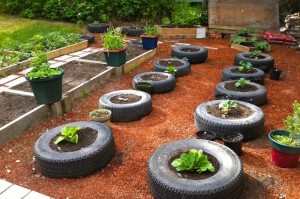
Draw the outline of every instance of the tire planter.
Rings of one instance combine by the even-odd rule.
[[[122,32],[128,36],[131,37],[138,37],[144,33],[144,28],[133,27],[131,26],[125,26],[122,28]]]
[[[99,107],[111,110],[112,114],[111,116],[111,120],[112,122],[121,121],[131,121],[138,120],[151,113],[152,109],[152,101],[151,96],[147,93],[142,91],[134,90],[120,90],[118,91],[114,91],[106,94],[102,96],[99,100]],[[132,94],[137,95],[143,97],[137,102],[126,104],[120,104],[112,103],[110,99],[111,98],[118,95],[122,95],[120,94]]]
[[[164,93],[172,91],[175,88],[176,84],[176,78],[172,75],[168,73],[160,72],[146,72],[138,74],[133,78],[132,82],[132,86],[136,89],[136,86],[135,86],[137,82],[144,82],[148,80],[144,80],[142,77],[146,75],[155,75],[155,74],[167,76],[167,78],[163,80],[157,81],[152,81],[152,88],[151,92],[154,93]]]
[[[91,33],[103,33],[107,32],[108,27],[109,29],[109,24],[105,23],[100,23],[102,24],[87,24],[87,30]]]
[[[241,78],[244,78],[253,82],[263,85],[264,83],[264,71],[260,70],[262,69],[255,68],[255,72],[251,73],[248,73],[232,72],[238,69],[238,66],[230,66],[232,67],[228,67],[224,69],[223,68],[222,75],[222,81],[233,80],[237,80]]]
[[[233,99],[248,102],[258,106],[266,104],[267,100],[267,91],[265,87],[259,84],[251,82],[247,83],[248,84],[256,87],[258,89],[254,91],[243,92],[226,89],[225,86],[227,83],[231,83],[236,82],[236,80],[232,80],[230,81],[225,81],[220,83],[216,85],[215,90],[215,95],[216,99],[220,99],[220,97],[222,98]]]
[[[266,54],[262,54],[263,59],[256,59],[250,58],[251,53],[249,52],[243,52],[236,55],[234,61],[234,65],[239,65],[239,62],[242,61],[246,61],[251,63],[253,67],[258,68],[264,71],[264,72],[268,72],[270,69],[274,67],[274,58],[271,56]]]
[[[115,150],[114,139],[110,128],[103,124],[96,122],[90,122],[85,121],[81,122],[76,122],[63,125],[52,129],[46,133],[41,136],[36,142],[34,147],[34,151],[35,159],[37,164],[37,168],[41,173],[43,175],[53,178],[76,178],[89,175],[103,168],[110,162],[113,157]],[[60,134],[61,129],[66,125],[71,126],[89,127],[96,130],[98,133],[96,140],[89,146],[76,151],[70,152],[59,152],[52,150],[49,146],[50,140],[58,134]]]
[[[228,134],[232,132],[240,132],[244,137],[243,141],[251,140],[260,136],[264,131],[264,125],[265,117],[263,111],[258,107],[252,104],[246,102],[238,101],[234,101],[247,107],[251,109],[253,112],[251,115],[245,118],[235,119],[225,119],[216,117],[212,114],[208,113],[206,107],[218,104],[222,102],[222,100],[212,100],[214,101],[209,101],[199,105],[196,109],[194,115],[194,119],[195,125],[198,130],[207,130],[212,131],[217,133],[217,137],[221,137],[225,134]]]
[[[187,58],[189,63],[192,64],[201,63],[206,61],[208,57],[208,49],[200,46],[189,45],[185,45],[183,46],[177,46],[173,48],[172,49],[171,56],[174,57],[181,59],[186,58]]]
[[[91,35],[85,34],[80,37],[80,38],[88,41],[88,44],[92,44],[95,43],[95,36]]]
[[[216,142],[199,139],[186,139],[165,144],[153,153],[148,162],[148,180],[150,189],[155,199],[178,199],[183,198],[187,199],[198,198],[239,198],[243,188],[243,168],[242,163],[238,156],[229,148]],[[217,159],[220,165],[222,165],[215,175],[201,180],[194,180],[181,177],[175,172],[170,169],[170,163],[171,157],[179,151],[185,149],[189,150],[193,148],[201,150]]]
[[[175,61],[180,62],[183,64],[180,66],[176,66],[175,69],[177,70],[175,76],[176,77],[180,77],[186,75],[190,72],[190,66],[191,66],[189,62],[181,59],[173,58],[169,58],[171,59],[162,59],[158,60],[154,63],[154,67],[153,70],[155,71],[162,72],[166,71],[168,66],[163,65],[159,62],[164,61],[171,61],[169,62]]]

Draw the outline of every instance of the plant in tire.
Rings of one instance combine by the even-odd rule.
[[[177,71],[174,66],[169,66],[165,69],[167,70],[163,72],[165,72],[171,74],[175,76],[175,75]]]
[[[77,131],[81,129],[79,126],[69,127],[70,126],[67,126],[63,127],[61,131],[61,135],[58,137],[54,143],[55,144],[61,143],[60,142],[65,140],[66,141],[77,144],[78,142],[78,138]]]
[[[249,83],[249,80],[244,79],[246,78],[241,78],[235,83],[235,87],[238,88],[243,87],[248,84],[246,83]]]
[[[202,150],[192,149],[187,153],[185,153],[181,154],[180,158],[178,158],[172,161],[171,165],[176,168],[177,171],[187,171],[192,170],[192,171],[196,170],[197,172],[201,173],[208,170],[208,171],[213,172],[215,171],[215,169],[211,162],[208,159],[206,155],[204,155]]]
[[[236,109],[238,108],[238,104],[235,102],[231,100],[225,100],[223,101],[219,104],[219,108],[223,114],[229,114],[232,109]]]
[[[241,73],[251,71],[253,68],[251,63],[249,62],[243,61],[241,61],[239,62],[240,66],[238,68],[239,72],[243,72]]]

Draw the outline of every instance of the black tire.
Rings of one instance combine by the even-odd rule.
[[[181,198],[190,199],[197,198],[201,199],[212,198],[233,198],[231,199],[239,198],[243,188],[243,168],[242,163],[238,156],[229,148],[216,142],[198,139],[186,139],[168,143],[162,146],[152,154],[148,162],[148,182],[154,198],[161,199],[183,199]],[[221,166],[217,173],[211,177],[199,180],[193,180],[180,177],[174,172],[169,167],[171,157],[175,155],[178,151],[187,149],[188,150],[194,148],[200,150],[200,149],[216,158]]]
[[[262,54],[262,56],[265,58],[261,59],[254,59],[250,58],[251,52],[243,52],[236,55],[234,61],[234,65],[238,66],[240,61],[246,61],[251,63],[253,67],[258,68],[264,71],[264,72],[268,72],[270,69],[274,67],[274,58],[271,56],[266,54]]]
[[[160,61],[164,60],[165,61],[178,61],[182,63],[184,65],[176,67],[175,67],[177,71],[176,70],[175,77],[180,77],[188,74],[190,71],[191,66],[189,62],[181,59],[173,58],[169,58],[171,59],[162,59],[158,60],[154,63],[154,67],[153,70],[155,71],[162,72],[166,71],[168,66],[161,65],[160,62]]]
[[[87,24],[87,30],[91,33],[106,33],[108,28],[109,28],[109,24],[103,23],[101,24]]]
[[[101,97],[99,101],[99,107],[102,108],[108,109],[112,112],[111,116],[111,120],[112,122],[123,121],[123,122],[128,121],[133,121],[138,120],[150,114],[152,110],[152,101],[151,96],[147,93],[142,91],[134,90],[121,90],[117,91],[114,91],[106,94]],[[141,96],[143,98],[139,101],[134,103],[126,104],[120,104],[112,103],[110,100],[111,97],[121,94],[133,94]]]
[[[95,36],[86,34],[83,35],[82,34],[80,38],[88,41],[88,44],[92,44],[95,43]]]
[[[206,107],[221,103],[223,100],[215,100],[213,101],[209,101],[202,104],[197,107],[194,115],[194,119],[195,125],[198,130],[209,130],[217,133],[217,137],[221,138],[223,134],[227,134],[233,132],[240,132],[244,137],[243,141],[246,141],[254,139],[260,136],[264,131],[264,125],[265,117],[263,111],[258,107],[252,104],[246,102],[238,101],[234,101],[245,106],[249,107],[253,112],[253,114],[246,118],[230,120],[218,118],[212,115],[207,112]]]
[[[256,71],[252,73],[236,73],[231,71],[239,68],[237,67],[239,66],[231,66],[224,69],[223,68],[222,75],[222,81],[233,80],[237,80],[240,78],[244,78],[253,82],[263,85],[264,83],[264,71],[260,70],[262,69],[255,68]]]
[[[176,85],[176,80],[174,76],[168,73],[160,72],[146,72],[138,74],[133,78],[132,82],[132,86],[135,90],[136,89],[135,84],[137,82],[141,82],[146,81],[142,79],[142,76],[147,75],[155,74],[159,74],[167,76],[167,79],[159,81],[152,81],[152,93],[164,93],[172,91],[175,87]]]
[[[267,91],[265,87],[259,84],[252,82],[247,83],[249,84],[256,87],[258,89],[254,91],[244,92],[242,92],[230,90],[225,88],[225,85],[228,83],[236,82],[236,80],[231,80],[229,81],[225,81],[220,83],[215,86],[215,98],[218,99],[222,98],[222,99],[226,98],[229,99],[233,99],[242,101],[246,102],[251,103],[258,106],[266,104],[267,100]]]
[[[181,46],[177,46],[172,49],[171,56],[174,57],[181,59],[186,58],[187,58],[189,63],[192,64],[201,63],[206,61],[208,57],[208,49],[204,47],[191,45],[185,45]],[[183,51],[185,50],[183,49],[188,49],[186,48],[194,50],[194,52]]]
[[[47,176],[53,178],[77,178],[91,174],[105,167],[111,160],[115,152],[115,148],[114,139],[110,128],[105,125],[101,123],[88,121],[89,122],[76,122],[63,125],[55,128],[42,135],[36,142],[34,148],[34,153],[38,171],[40,171],[42,175]],[[58,134],[60,134],[61,129],[66,125],[71,126],[89,127],[96,130],[98,133],[96,140],[90,146],[76,151],[70,152],[62,153],[52,150],[49,146],[50,140]]]
[[[143,28],[139,28],[130,26],[124,26],[122,29],[122,33],[123,33],[130,37],[138,37],[142,34],[144,33],[144,29]]]

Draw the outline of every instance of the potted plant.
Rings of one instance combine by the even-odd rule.
[[[90,119],[93,121],[101,122],[104,123],[109,121],[111,117],[111,111],[108,109],[96,109],[90,112],[89,113]]]
[[[157,47],[158,39],[158,27],[156,26],[147,25],[144,30],[144,34],[141,35],[143,47],[145,49],[153,49]]]
[[[102,35],[102,39],[103,45],[105,49],[104,50],[105,58],[108,66],[120,66],[126,63],[126,47],[124,41],[124,36],[122,36],[121,32],[113,28],[109,28],[107,32],[107,33]]]
[[[109,24],[107,23],[100,23],[99,21],[95,21],[92,23],[87,24],[87,30],[91,33],[103,33],[107,32],[108,27],[109,29]]]
[[[294,113],[292,116],[288,116],[284,121],[285,129],[271,131],[268,135],[270,143],[272,147],[271,152],[271,159],[272,163],[279,167],[288,168],[293,167],[297,167],[298,162],[300,154],[300,104],[295,100],[293,104],[293,109]]]
[[[51,104],[58,101],[62,99],[62,78],[64,73],[63,69],[59,68],[51,68],[46,55],[44,52],[39,52],[35,54],[36,58],[35,58],[30,62],[30,66],[34,68],[24,76],[28,82],[29,81],[31,87],[37,103],[40,104]]]

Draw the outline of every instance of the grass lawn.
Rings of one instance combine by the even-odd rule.
[[[27,19],[15,16],[5,15],[0,15],[0,49],[9,48],[13,46],[14,41],[18,41],[22,43],[26,43],[31,37],[37,34],[45,34],[49,32],[59,31],[62,33],[83,33],[86,31],[84,26],[71,23],[59,22],[50,21],[42,20],[35,20]]]

